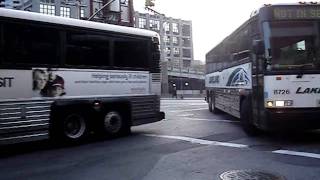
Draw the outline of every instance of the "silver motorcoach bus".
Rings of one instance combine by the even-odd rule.
[[[159,37],[157,33],[151,31],[80,20],[0,8],[0,144],[7,144],[52,138],[63,141],[78,141],[92,133],[113,135],[128,134],[131,126],[159,121],[164,118],[164,113],[160,111],[160,98]]]
[[[286,128],[294,128],[299,129],[320,127],[320,84],[320,6],[316,3],[305,3],[301,2],[296,4],[286,4],[266,5],[253,13],[249,20],[247,21],[215,47],[206,55],[206,80],[207,98],[210,111],[214,112],[223,111],[241,119],[244,130],[251,135],[256,134],[260,129],[267,130],[274,130]]]

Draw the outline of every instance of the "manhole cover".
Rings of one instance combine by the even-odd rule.
[[[251,170],[234,170],[230,171],[227,171],[220,175],[221,180],[285,180],[285,178],[281,176],[273,174],[267,172]]]

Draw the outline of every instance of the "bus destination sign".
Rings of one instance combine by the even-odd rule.
[[[277,20],[282,20],[307,19],[320,19],[320,6],[301,7],[290,7],[286,6],[288,7],[275,7],[272,12],[273,14],[273,18]]]

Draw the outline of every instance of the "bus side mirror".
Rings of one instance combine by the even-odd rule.
[[[253,40],[253,52],[257,55],[261,55],[265,53],[265,49],[263,40]]]

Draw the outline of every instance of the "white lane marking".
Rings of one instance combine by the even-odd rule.
[[[216,141],[212,141],[194,138],[182,136],[174,136],[164,135],[148,134],[144,134],[145,136],[154,137],[158,137],[163,138],[180,140],[203,145],[212,145],[228,147],[241,148],[246,148],[250,147],[248,145],[232,143],[222,142]],[[319,159],[320,159],[320,154],[310,153],[306,152],[302,152],[286,150],[277,150],[275,151],[270,151],[273,153],[286,155],[290,155],[304,157]]]
[[[185,118],[185,120],[198,121],[205,121],[216,122],[220,122],[235,123],[240,123],[240,121],[232,120],[226,120],[212,119],[207,119],[195,118],[187,117],[189,118]]]
[[[156,137],[171,139],[173,139],[185,141],[198,144],[205,145],[210,145],[223,146],[230,147],[241,148],[245,148],[249,147],[247,145],[231,143],[221,142],[216,141],[212,141],[200,139],[188,137],[180,136],[172,136],[164,135],[148,134],[144,134],[145,136]]]
[[[182,115],[178,115],[176,116],[182,117],[193,116],[195,114],[180,114]]]
[[[173,113],[176,112],[184,112],[195,111],[202,110],[206,110],[209,108],[200,108],[196,109],[190,109],[184,110],[180,110],[168,111]]]
[[[188,99],[183,99],[169,98],[161,98],[161,101],[178,101],[176,102],[183,101],[205,101],[204,98],[200,98]]]
[[[320,159],[320,154],[311,153],[305,152],[292,151],[288,150],[277,150],[275,151],[271,151],[274,153],[281,154],[290,155],[299,156],[313,158]]]
[[[240,123],[240,121],[232,120],[227,120],[211,119],[202,119],[196,118],[186,117],[182,119],[176,119],[179,120],[183,120],[198,121],[202,121],[215,122],[219,122],[234,123]],[[165,120],[169,120],[167,121],[173,120],[175,119],[162,119]],[[184,115],[176,115],[180,117],[184,117]],[[185,114],[189,116],[190,115],[195,115],[193,114]]]

